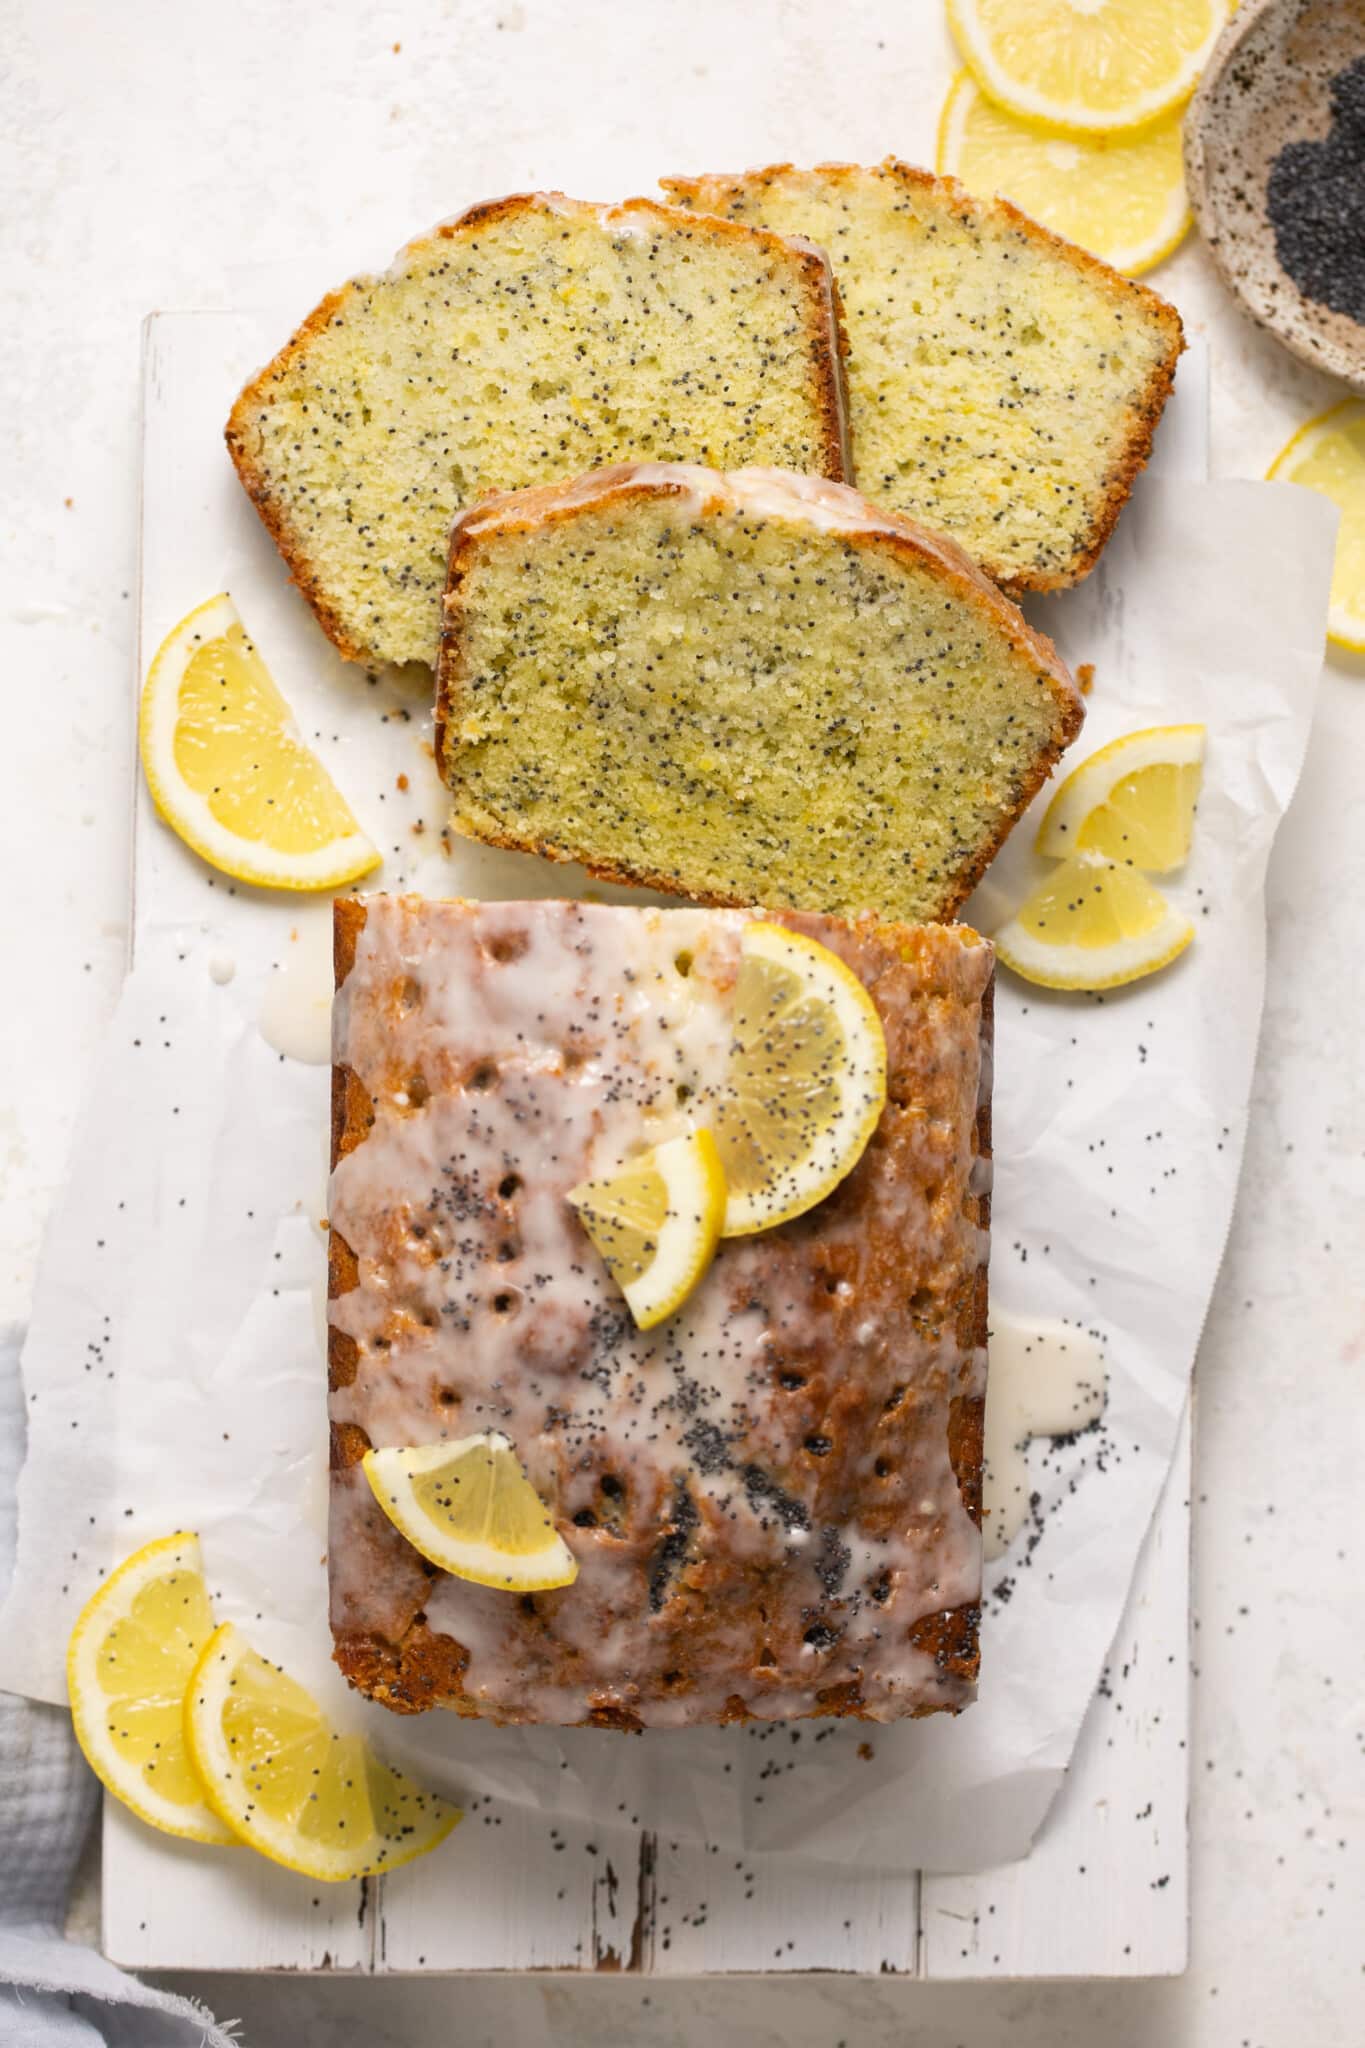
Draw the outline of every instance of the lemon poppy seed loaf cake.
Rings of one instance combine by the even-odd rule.
[[[1041,227],[1003,200],[971,198],[959,184],[889,158],[875,168],[826,163],[805,171],[785,164],[732,176],[678,177],[661,181],[671,200],[705,213],[809,236],[829,251],[847,327],[850,422],[859,484],[869,495],[955,537],[1002,585],[1021,592],[1072,585],[1094,565],[1149,450],[1183,344],[1179,315],[1157,295]]]
[[[838,478],[847,474],[837,305],[824,253],[761,230],[702,221],[644,199],[605,209],[548,193],[480,205],[408,247],[384,276],[357,279],[326,299],[236,401],[225,434],[240,477],[322,625],[344,655],[360,661],[401,663],[434,661],[448,529],[455,512],[494,488],[520,487],[630,455],[681,456],[728,465],[763,460]]]
[[[1053,649],[957,547],[840,485],[759,468],[723,475],[691,465],[617,466],[559,485],[489,499],[454,526],[437,692],[437,756],[461,831],[484,840],[582,862],[597,874],[721,904],[765,902],[847,916],[869,911],[894,920],[946,919],[956,911],[1082,721],[1081,698]]]
[[[624,908],[556,901],[487,904],[379,896],[336,904],[329,1365],[332,1457],[329,1567],[336,1660],[353,1684],[400,1713],[438,1706],[499,1721],[637,1728],[844,1714],[880,1721],[963,1707],[974,1695],[981,1568],[980,1501],[988,1240],[991,947],[963,926],[907,928],[792,916],[781,920],[834,951],[870,992],[885,1031],[888,1090],[878,1127],[853,1172],[815,1209],[770,1231],[727,1240],[679,1312],[642,1333],[565,1198],[576,1183],[673,1134],[725,1072],[745,911]],[[489,1429],[506,1435],[579,1567],[574,1584],[523,1595],[444,1574],[406,1541],[378,1504],[362,1468],[365,1451],[466,1439]]]

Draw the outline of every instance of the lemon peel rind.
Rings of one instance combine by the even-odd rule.
[[[418,1447],[371,1450],[362,1458],[362,1469],[379,1506],[398,1531],[429,1562],[456,1578],[496,1590],[516,1593],[557,1590],[577,1581],[578,1561],[558,1531],[543,1550],[511,1558],[485,1544],[433,1543],[429,1523],[412,1498],[412,1479],[433,1471],[482,1445],[514,1451],[511,1441],[499,1432],[486,1432],[455,1442],[440,1442]]]
[[[1228,3],[1213,9],[1214,21],[1202,44],[1185,58],[1173,85],[1140,95],[1120,114],[1078,114],[1023,88],[1000,68],[969,24],[963,0],[945,0],[948,23],[957,50],[981,91],[1001,108],[1040,134],[1077,139],[1136,137],[1185,108],[1196,89],[1201,74],[1232,12]]]
[[[1064,992],[1093,993],[1124,986],[1162,970],[1186,951],[1194,936],[1194,925],[1169,903],[1162,921],[1138,938],[1105,948],[1045,944],[1023,928],[1016,917],[992,935],[998,961],[1031,984]],[[1116,955],[1126,955],[1122,965],[1096,974],[1093,963],[1104,958],[1113,961]],[[1068,971],[1060,962],[1071,963]]]
[[[239,1839],[216,1812],[205,1791],[202,1819],[182,1817],[195,1811],[171,1800],[160,1801],[143,1785],[135,1793],[119,1776],[99,1742],[88,1704],[89,1697],[103,1697],[94,1660],[110,1626],[131,1608],[131,1599],[121,1607],[112,1595],[138,1589],[165,1575],[164,1566],[190,1571],[202,1579],[202,1561],[197,1534],[180,1530],[140,1547],[109,1574],[82,1607],[67,1642],[66,1675],[73,1730],[87,1762],[107,1792],[142,1821],[162,1833],[212,1846],[230,1846]],[[108,1625],[101,1631],[97,1625],[104,1616]]]
[[[216,1679],[231,1651],[234,1669],[248,1655],[257,1654],[232,1623],[224,1623],[208,1641],[194,1669],[185,1696],[186,1743],[204,1784],[208,1802],[236,1841],[251,1848],[273,1863],[318,1882],[347,1882],[399,1868],[438,1847],[463,1817],[462,1810],[433,1795],[426,1795],[445,1809],[419,1841],[367,1860],[320,1853],[309,1861],[288,1853],[281,1843],[292,1832],[261,1817],[247,1822],[219,1789],[219,1775],[235,1784],[238,1775],[221,1728],[221,1703],[229,1687]],[[319,1709],[319,1721],[326,1726],[326,1718]]]
[[[618,1283],[637,1327],[644,1332],[658,1326],[686,1302],[712,1261],[720,1235],[726,1202],[725,1179],[713,1132],[703,1127],[666,1141],[628,1164],[633,1172],[652,1166],[665,1184],[668,1208],[649,1267],[633,1281]],[[591,1193],[611,1186],[611,1177],[585,1182],[571,1190],[565,1199],[578,1210],[592,1213]],[[610,1262],[600,1244],[596,1247],[610,1269]],[[584,1216],[584,1229],[593,1234]],[[667,1287],[660,1279],[671,1275]]]
[[[762,1192],[729,1191],[721,1234],[726,1239],[751,1235],[790,1222],[819,1205],[856,1166],[881,1117],[886,1101],[887,1067],[885,1035],[875,1003],[857,975],[829,949],[804,934],[765,920],[753,920],[744,926],[740,946],[780,965],[789,965],[792,950],[803,956],[825,979],[837,1015],[844,1003],[851,1006],[841,1021],[856,1017],[864,1028],[863,1047],[870,1056],[861,1077],[856,1071],[846,1092],[857,1095],[860,1083],[869,1096],[865,1108],[845,1117],[846,1140],[836,1149],[830,1165],[794,1198],[774,1207]],[[857,1042],[857,1031],[849,1035],[849,1043]]]
[[[1285,473],[1291,459],[1305,451],[1341,415],[1355,413],[1365,420],[1365,399],[1349,394],[1301,423],[1275,457],[1266,472],[1266,480],[1298,483],[1297,479]],[[1365,654],[1365,608],[1358,617],[1336,603],[1330,603],[1325,636],[1331,645],[1353,654]],[[1327,493],[1317,492],[1333,503],[1338,502]],[[1298,484],[1300,488],[1317,489],[1312,484]],[[1364,591],[1361,600],[1365,607]]]
[[[975,102],[986,99],[1000,119],[1015,121],[1021,132],[1040,142],[1059,139],[1024,121],[997,102],[991,101],[965,63],[957,72],[942,107],[936,131],[935,166],[937,175],[955,177],[971,192],[978,190],[961,169],[968,124]],[[1049,231],[1083,248],[1128,278],[1140,278],[1168,259],[1182,243],[1194,224],[1183,177],[1174,190],[1162,231],[1141,245],[1103,249],[1076,242],[1060,228],[1042,220]],[[1077,144],[1113,141],[1121,148],[1125,141],[1140,142],[1162,125],[1159,119],[1128,136],[1074,135],[1065,139]],[[1029,212],[1029,206],[1005,191],[997,195]]]
[[[1128,778],[1149,768],[1202,766],[1208,729],[1201,722],[1144,728],[1112,740],[1086,757],[1062,781],[1048,804],[1035,839],[1035,849],[1046,857],[1067,860],[1079,850],[1079,835],[1090,815],[1106,804],[1116,787]],[[1169,872],[1174,870],[1149,868],[1145,863],[1135,862],[1145,872]],[[1106,776],[1103,771],[1112,765],[1116,772]]]
[[[187,614],[164,638],[148,669],[139,705],[139,741],[143,770],[156,812],[180,840],[212,866],[236,880],[295,893],[311,893],[353,882],[381,865],[382,854],[360,829],[311,853],[289,856],[287,868],[262,859],[257,842],[240,838],[215,820],[206,800],[167,770],[173,751],[178,705],[177,689],[163,686],[164,676],[182,672],[196,645],[222,637],[234,626],[245,629],[231,597],[221,592]]]

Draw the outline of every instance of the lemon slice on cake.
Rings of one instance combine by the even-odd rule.
[[[886,1047],[880,1016],[862,981],[831,951],[806,935],[757,919],[744,926],[733,1003],[731,1051],[725,1083],[708,1109],[723,1167],[727,1192],[723,1236],[752,1234],[800,1216],[821,1201],[854,1168],[879,1120],[886,1098]]]
[[[272,1860],[317,1880],[340,1881],[371,1875],[406,1863],[436,1847],[462,1818],[459,1810],[382,1762],[361,1736],[336,1731],[306,1689],[258,1654],[231,1623],[212,1634],[192,1674],[183,1710],[190,1752],[214,1809],[236,1836]]]
[[[647,1151],[612,1176],[581,1183],[567,1197],[622,1292],[639,1328],[649,1330],[674,1312],[688,1296],[712,1259],[725,1213],[725,1182],[716,1141],[708,1129],[699,1129]]]
[[[212,865],[242,881],[289,890],[321,890],[347,884],[378,866],[381,856],[363,831],[324,767],[298,734],[289,708],[244,629],[230,597],[223,594],[194,610],[167,636],[152,663],[142,693],[139,732],[142,765],[158,812],[186,843]]]
[[[986,97],[965,69],[953,83],[939,122],[937,171],[957,177],[973,194],[1004,196],[1048,228],[1133,277],[1161,262],[1182,240],[1192,221],[1184,184],[1181,121],[1172,115],[1151,129],[1132,136],[1081,138],[1042,134]]]
[[[197,1537],[178,1533],[143,1546],[107,1578],[79,1615],[70,1639],[66,1666],[74,1729],[89,1763],[106,1788],[143,1820],[164,1832],[208,1843],[228,1843],[236,1839],[209,1805],[184,1740],[183,1701],[189,1678],[214,1626]]]
[[[983,92],[1015,116],[1048,130],[1081,135],[1139,129],[1177,110],[1188,99],[1230,12],[1229,0],[948,0],[948,17],[956,43]]]
[[[577,1577],[578,1563],[557,1530],[553,1518],[526,1475],[511,1442],[499,1432],[489,1432],[457,1441],[368,1451],[362,1469],[384,1513],[421,1554],[444,1571],[467,1581],[520,1593],[547,1590],[571,1584]]]
[[[1184,951],[1193,937],[1193,926],[1142,873],[1093,854],[1080,854],[1056,867],[992,939],[999,960],[1032,983],[1061,990],[1098,991],[1131,982],[1163,968]]]
[[[1303,485],[1331,499],[1341,510],[1331,590],[1327,637],[1333,642],[1352,651],[1365,653],[1365,398],[1347,398],[1304,424],[1277,457],[1268,472],[1269,478]]]
[[[1201,723],[1153,727],[1125,735],[1097,750],[1068,775],[1051,799],[1038,834],[1037,851],[1060,860],[1084,851],[1157,874],[1177,870],[1188,857],[1202,775],[1206,730]]]

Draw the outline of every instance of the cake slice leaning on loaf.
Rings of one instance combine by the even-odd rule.
[[[490,498],[454,525],[437,687],[437,761],[454,795],[454,823],[474,838],[581,862],[598,875],[727,905],[763,904],[906,921],[948,919],[961,904],[1081,723],[1081,698],[1055,651],[955,545],[837,485],[766,468],[722,474],[690,464],[611,466],[559,485]]]
[[[1093,566],[1148,455],[1183,343],[1180,316],[1160,297],[1032,221],[1005,200],[973,198],[957,183],[889,158],[879,165],[774,166],[733,176],[674,177],[661,182],[672,201],[700,212],[811,237],[829,251],[847,325],[850,418],[859,483],[871,496],[956,537],[1002,586],[1043,591],[1075,583]]]
[[[604,208],[541,192],[479,205],[407,247],[383,276],[357,279],[325,299],[236,401],[225,434],[241,480],[324,629],[347,658],[369,662],[434,662],[450,519],[492,489],[520,488],[628,456],[681,457],[727,465],[763,461],[843,479],[848,471],[837,303],[825,254],[767,231],[695,218],[645,199]]]

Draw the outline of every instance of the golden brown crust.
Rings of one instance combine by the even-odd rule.
[[[1141,316],[1161,329],[1165,347],[1132,414],[1126,439],[1109,468],[1086,542],[1063,569],[1023,573],[985,561],[985,565],[1003,590],[1013,594],[1071,587],[1090,572],[1108,540],[1135,481],[1149,459],[1154,433],[1172,389],[1177,361],[1185,346],[1183,325],[1176,309],[1146,285],[1122,275],[1098,257],[1057,235],[1003,197],[982,198],[972,194],[955,178],[937,175],[890,155],[871,169],[906,186],[930,192],[964,218],[1005,220],[1038,247],[1044,248],[1104,288],[1112,299],[1140,308]],[[804,172],[792,163],[771,164],[734,175],[669,176],[660,180],[661,189],[704,206],[792,176],[834,184],[867,176],[869,167],[842,162],[820,162]]]
[[[345,660],[373,662],[374,653],[356,642],[323,591],[310,562],[306,537],[295,531],[252,450],[254,413],[287,377],[309,342],[375,280],[360,276],[327,295],[302,322],[278,354],[244,387],[233,405],[225,429],[226,446],[239,478],[288,569],[290,577]],[[843,366],[848,350],[839,297],[826,254],[813,245],[760,228],[705,217],[701,240],[756,240],[774,257],[791,262],[802,274],[810,299],[807,332],[820,428],[822,473],[834,479],[853,480]],[[454,239],[546,204],[594,215],[649,216],[675,234],[685,221],[689,232],[698,228],[698,217],[641,196],[611,208],[597,208],[556,193],[522,193],[476,204],[400,250],[396,263],[429,241]]]
[[[638,498],[687,496],[698,476],[714,477],[715,491],[708,504],[723,505],[725,477],[690,465],[631,463],[607,466],[561,482],[487,497],[453,523],[436,674],[434,746],[438,771],[454,787],[446,750],[447,727],[458,716],[464,683],[462,656],[463,590],[470,562],[480,542],[491,534],[527,533],[565,518]],[[958,544],[904,515],[875,505],[850,490],[846,494],[865,513],[865,526],[846,532],[851,543],[887,549],[915,565],[931,565],[960,598],[985,610],[1015,649],[1055,683],[1061,716],[1054,741],[1037,757],[1015,813],[1003,821],[997,836],[955,880],[955,887],[933,911],[943,921],[955,916],[996,856],[1014,822],[1041,789],[1084,721],[1083,699],[1051,640],[1033,628]],[[679,894],[715,907],[746,907],[743,897],[700,890],[691,878],[594,859],[483,822],[476,835],[483,843],[536,854],[553,861],[577,861],[599,880]]]
[[[380,1539],[414,1565],[413,1588],[397,1604],[400,1620],[391,1633],[334,1620],[335,1661],[351,1683],[396,1713],[417,1713],[439,1706],[469,1717],[482,1713],[463,1687],[470,1656],[454,1637],[432,1630],[422,1609],[421,1584],[438,1575],[402,1543],[375,1510]],[[973,1523],[980,1528],[984,1401],[973,1373],[988,1341],[985,1267],[965,1276],[956,1296],[956,1339],[963,1358],[961,1390],[949,1406],[947,1451],[963,1502]],[[811,914],[779,910],[769,914],[777,921],[818,936],[864,968],[880,958],[870,989],[878,1002],[877,976],[895,959],[917,967],[924,993],[940,998],[954,987],[951,968],[940,978],[933,928],[883,923],[868,915],[850,924]],[[957,1711],[977,1677],[980,1606],[976,1602],[924,1615],[910,1628],[908,1641],[933,1659],[949,1690],[941,1706],[917,1705],[913,1717],[940,1710]],[[790,1255],[822,1297],[837,1279],[855,1277],[868,1250],[856,1234],[836,1233],[837,1242],[823,1241],[818,1211],[776,1235],[791,1235]],[[884,1010],[891,1067],[885,1127],[889,1144],[898,1109],[915,1101],[913,1038],[906,1039],[907,1020]],[[368,1127],[365,1098],[348,1085],[348,1069],[334,1069],[333,1162],[364,1140]],[[980,998],[979,1020],[983,1062],[975,1125],[977,1158],[990,1159],[990,1071],[993,1035],[993,984],[988,981]],[[338,899],[334,905],[335,963],[339,990],[351,971],[368,912],[358,899]],[[815,1692],[807,1718],[842,1717],[877,1721],[857,1681],[844,1681]],[[353,1424],[331,1425],[331,1463],[334,1474],[355,1466],[370,1446],[364,1431]],[[680,1635],[685,1638],[687,1606],[703,1607],[720,1588],[712,1586],[704,1567],[686,1567],[679,1578]],[[627,1705],[593,1707],[583,1723],[633,1733],[645,1724]],[[861,1167],[824,1205],[830,1213],[858,1211]],[[328,1298],[335,1299],[355,1284],[353,1253],[344,1248],[351,1265],[332,1265]],[[743,1700],[735,1694],[717,1718],[723,1726],[753,1719]],[[990,1196],[982,1192],[973,1196],[975,1227],[984,1233],[989,1226]],[[855,1416],[862,1396],[851,1384],[841,1394]]]

